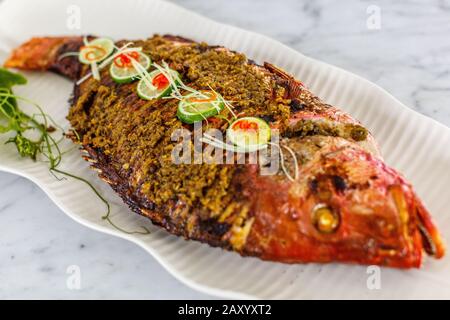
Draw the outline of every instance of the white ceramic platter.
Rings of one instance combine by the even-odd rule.
[[[409,109],[376,85],[353,74],[307,57],[265,36],[217,23],[169,3],[157,0],[146,1],[126,0],[126,10],[122,10],[123,1],[64,0],[60,1],[43,0],[37,1],[10,0],[0,4],[0,61],[4,60],[11,49],[32,36],[45,35],[88,34],[131,39],[144,38],[156,33],[176,34],[212,44],[219,44],[244,53],[258,62],[269,61],[287,70],[305,83],[323,99],[346,110],[369,128],[378,141],[387,162],[402,172],[412,183],[432,213],[445,238],[450,239],[450,129]],[[295,298],[300,299],[323,298],[450,298],[450,257],[437,261],[428,258],[420,270],[405,271],[381,268],[381,290],[369,290],[366,283],[368,276],[366,266],[331,264],[286,265],[260,261],[254,258],[242,258],[236,254],[175,237],[151,225],[149,221],[131,212],[112,191],[93,174],[76,150],[64,157],[63,168],[86,178],[102,191],[113,205],[113,220],[131,230],[145,224],[153,231],[150,235],[143,236],[122,234],[100,218],[104,211],[103,205],[85,185],[73,180],[57,181],[46,169],[46,165],[19,158],[13,146],[0,143],[0,169],[26,177],[39,185],[58,206],[73,219],[93,229],[127,239],[143,247],[172,274],[187,285],[206,293],[228,298]],[[27,73],[29,84],[15,91],[38,102],[58,121],[68,127],[65,117],[72,85],[68,80],[50,73]],[[67,20],[69,14],[76,12],[78,7],[81,11],[81,29],[70,29],[74,24]]]

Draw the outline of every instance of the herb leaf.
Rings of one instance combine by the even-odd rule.
[[[0,87],[3,88],[11,89],[14,85],[23,85],[27,83],[27,79],[22,75],[18,73],[14,73],[4,68],[0,68]]]
[[[14,73],[4,68],[0,68],[0,87],[2,91],[9,91],[11,94],[12,92],[11,88],[16,85],[23,85],[27,83],[27,79],[22,75],[18,73]],[[12,107],[17,107],[17,103],[15,98],[11,97],[12,98],[7,98],[7,100]],[[9,112],[10,116],[13,112]]]
[[[36,156],[38,151],[39,151],[39,146],[38,144],[23,136],[20,133],[6,141],[6,143],[14,143],[16,146],[19,153],[22,157],[29,157],[34,160],[36,160]]]

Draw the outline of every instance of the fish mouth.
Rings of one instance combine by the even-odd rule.
[[[436,244],[431,236],[431,235],[425,227],[420,221],[418,224],[419,231],[421,236],[423,248],[428,255],[435,257],[437,257],[438,250]]]
[[[418,222],[418,229],[421,235],[423,248],[426,253],[434,258],[439,259],[443,257],[445,253],[446,247],[445,242],[439,233],[429,213],[420,200],[416,198],[416,203]]]
[[[442,258],[445,253],[445,243],[432,219],[430,214],[418,197],[415,194],[411,188],[408,190],[403,190],[401,186],[395,185],[390,187],[390,191],[396,207],[398,211],[399,217],[406,229],[405,228],[406,233],[410,233],[407,231],[410,221],[415,225],[416,236],[414,237],[417,241],[412,240],[417,247],[421,245],[421,249],[431,256],[437,259]],[[415,220],[411,220],[412,217]]]

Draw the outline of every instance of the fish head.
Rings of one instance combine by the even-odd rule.
[[[254,206],[254,222],[247,241],[248,247],[257,248],[261,253],[262,258],[283,260],[287,262],[309,261],[326,262],[334,260],[408,268],[421,266],[423,251],[437,258],[443,257],[445,246],[428,212],[411,187],[399,173],[385,165],[382,160],[356,144],[337,137],[316,137],[300,139],[296,144],[291,142],[291,146],[296,152],[300,161],[298,178],[294,181],[288,181],[280,176],[261,178],[254,183],[258,190]]]

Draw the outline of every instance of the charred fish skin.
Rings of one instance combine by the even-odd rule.
[[[82,148],[88,153],[87,159],[99,173],[100,178],[109,184],[136,213],[146,216],[154,223],[174,234],[266,260],[290,263],[323,262],[338,262],[382,265],[401,268],[420,267],[425,252],[437,258],[444,256],[445,246],[429,214],[409,183],[398,173],[383,162],[374,139],[362,125],[344,112],[323,102],[299,81],[281,69],[268,63],[258,65],[241,54],[219,46],[212,46],[176,36],[157,36],[133,42],[157,63],[168,62],[171,68],[179,72],[186,83],[197,89],[211,87],[227,99],[234,101],[237,112],[266,119],[272,127],[280,130],[283,140],[300,159],[298,180],[292,182],[282,175],[262,176],[257,165],[174,165],[169,158],[175,144],[169,139],[172,131],[179,128],[193,129],[179,122],[176,117],[177,101],[167,100],[144,101],[135,94],[136,84],[116,84],[106,70],[102,71],[100,81],[91,78],[75,87],[68,118],[72,126],[80,135]],[[88,68],[79,63],[77,57],[60,58],[64,53],[78,50],[83,44],[83,37],[32,38],[14,51],[4,66],[30,70],[51,70],[76,80],[88,72]],[[213,126],[223,129],[227,124],[218,120]],[[116,45],[121,46],[126,41],[119,41]]]

